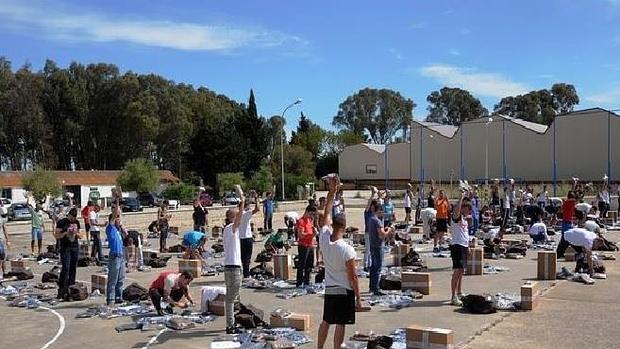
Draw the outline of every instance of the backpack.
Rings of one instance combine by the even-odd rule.
[[[30,268],[26,268],[26,269],[19,271],[14,272],[12,271],[5,274],[5,277],[9,278],[14,277],[21,281],[33,279],[34,275],[31,269]]]
[[[88,267],[88,266],[96,264],[96,262],[93,258],[89,257],[85,257],[78,259],[77,266],[80,267]]]
[[[393,338],[388,336],[377,336],[377,337],[368,341],[366,349],[388,349],[392,347],[393,342]]]
[[[247,305],[240,303],[238,314],[234,317],[241,315],[248,315],[252,319],[251,323],[249,320],[243,320],[249,325],[253,324],[255,326],[250,328],[254,328],[260,326],[264,326],[265,324],[264,319],[263,321],[264,315],[264,311],[261,310],[255,307],[250,304]],[[247,318],[246,316],[242,318]]]
[[[136,283],[132,283],[132,284],[128,286],[123,290],[122,295],[122,299],[130,302],[135,303],[146,300],[149,298],[147,289],[143,287]]]
[[[246,314],[236,314],[235,317],[235,322],[245,329],[253,329],[257,327],[256,323],[254,322],[254,318],[252,315]]]
[[[266,250],[262,250],[257,256],[255,260],[256,263],[263,263],[272,261],[273,255],[272,253]]]
[[[150,267],[153,268],[163,268],[167,266],[167,261],[171,258],[169,257],[158,257],[150,259],[149,264]]]
[[[463,304],[463,308],[468,312],[474,314],[488,314],[495,313],[496,311],[490,296],[472,295],[467,295],[461,299]]]
[[[325,278],[325,268],[321,266],[318,270],[315,276],[315,283],[323,283]]]
[[[423,262],[418,253],[412,249],[410,249],[405,256],[401,258],[401,266],[423,266]]]
[[[48,272],[43,273],[42,277],[42,281],[43,283],[50,282],[58,282],[59,278],[59,274],[60,268],[56,266],[55,266]]]
[[[182,245],[178,244],[177,245],[171,246],[168,250],[169,253],[180,253],[184,250]]]
[[[68,291],[69,295],[69,299],[72,301],[80,301],[85,300],[87,299],[89,294],[87,288],[84,284],[80,283],[76,283],[76,284],[69,286]]]
[[[402,286],[402,284],[401,280],[397,280],[393,277],[389,277],[381,276],[381,278],[379,284],[379,288],[383,290],[401,290]]]

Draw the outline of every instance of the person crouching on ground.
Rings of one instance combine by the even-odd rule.
[[[329,190],[324,215],[325,224],[320,234],[320,243],[325,269],[325,290],[323,316],[318,332],[317,349],[323,349],[329,332],[330,325],[335,325],[333,348],[341,348],[345,334],[345,326],[349,324],[355,324],[355,312],[362,308],[358,280],[356,272],[356,253],[353,247],[343,240],[343,236],[346,226],[346,220],[343,213],[332,217],[332,208],[335,194],[338,190],[340,180],[336,177],[329,177]]]
[[[106,228],[106,235],[110,250],[108,260],[107,267],[108,269],[106,293],[106,304],[109,306],[122,303],[122,289],[125,276],[125,259],[123,243],[124,239],[123,234],[118,228],[120,224],[120,211],[118,204],[108,218],[108,224]]]
[[[535,215],[533,218],[534,223],[531,226],[529,230],[529,234],[532,239],[534,244],[543,244],[547,243],[548,239],[547,229],[546,225],[542,221],[541,215]]]
[[[173,312],[173,307],[186,308],[188,307],[188,303],[192,305],[195,304],[189,292],[189,285],[193,279],[193,276],[188,272],[177,273],[170,271],[165,271],[167,272],[160,273],[155,280],[150,284],[149,295],[158,315],[161,316],[165,315],[161,305],[162,300],[170,304],[166,308],[166,312],[171,313]],[[187,302],[182,302],[183,297],[187,298]]]
[[[462,290],[462,281],[469,251],[468,223],[465,217],[471,213],[471,207],[469,202],[465,198],[468,193],[463,193],[459,202],[453,209],[450,227],[452,239],[450,249],[453,266],[453,273],[451,281],[451,304],[457,306],[461,306]]]
[[[225,228],[223,229],[224,249],[225,253],[224,264],[224,271],[226,291],[225,306],[226,330],[226,334],[234,334],[239,332],[235,326],[234,309],[235,302],[238,301],[242,278],[241,270],[242,266],[239,230],[243,213],[245,208],[245,197],[239,185],[237,185],[236,190],[240,200],[238,209],[231,209],[227,210],[226,215]]]
[[[184,251],[183,259],[200,259],[202,250],[203,250],[207,240],[205,234],[201,232],[197,231],[191,231],[184,234],[182,244]]]
[[[297,233],[299,265],[297,269],[296,284],[297,288],[310,285],[310,275],[313,268],[315,249],[315,230],[314,223],[317,213],[317,206],[308,205],[302,218],[298,220],[295,228]]]
[[[568,230],[564,234],[564,238],[570,246],[572,246],[575,251],[575,259],[576,263],[575,272],[591,274],[593,273],[593,269],[592,250],[601,248],[605,245],[604,240],[595,233],[584,228],[586,216],[582,211],[576,210],[575,215],[578,226]]]

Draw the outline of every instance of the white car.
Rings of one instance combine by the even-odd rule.
[[[180,204],[178,200],[170,200],[172,199],[168,200],[168,209],[171,210],[175,210],[180,208]]]
[[[4,198],[0,198],[0,216],[4,218],[7,216],[9,207],[11,206],[12,202],[10,199]]]

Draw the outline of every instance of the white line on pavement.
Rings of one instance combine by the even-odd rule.
[[[140,349],[148,349],[150,345],[151,345],[157,341],[158,337],[162,334],[168,330],[165,328],[161,330],[147,342],[147,344]]]
[[[45,307],[40,306],[39,308],[42,309],[49,311],[54,314],[58,318],[59,322],[60,323],[59,328],[55,336],[42,347],[39,349],[46,349],[50,347],[63,333],[65,329],[65,320],[63,316],[56,311],[52,309]]]

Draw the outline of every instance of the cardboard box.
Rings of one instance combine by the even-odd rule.
[[[402,284],[401,289],[406,290],[410,289],[415,290],[425,295],[431,295],[431,285],[432,287],[431,275],[430,273],[416,272],[407,272],[403,271],[401,274],[401,282]]]
[[[27,269],[31,267],[31,262],[27,260],[11,260],[10,263],[11,271],[14,272],[23,272],[27,270]]]
[[[409,250],[410,250],[411,246],[406,244],[399,244],[401,245],[394,246],[391,251],[391,253],[393,257],[393,265],[396,266],[401,266],[401,261],[403,257],[405,257]]]
[[[197,260],[179,259],[178,261],[179,271],[180,273],[186,271],[190,273],[194,278],[196,278],[200,277],[202,273],[202,269],[201,260]]]
[[[550,251],[539,251],[537,258],[537,279],[542,280],[556,280],[556,265],[557,257],[556,252]]]
[[[565,261],[575,261],[575,251],[572,246],[569,246],[566,250],[564,256],[565,257]]]
[[[224,316],[225,314],[225,299],[226,295],[220,294],[212,301],[207,302],[207,308],[209,312],[210,313],[219,316]]]
[[[289,327],[294,328],[300,331],[308,331],[311,326],[311,314],[292,313],[289,317],[282,317],[271,315],[270,318],[270,325],[273,327]]]
[[[453,347],[454,339],[453,331],[448,329],[432,328],[415,325],[411,325],[406,328],[406,349],[449,349]]]
[[[477,247],[477,239],[474,237],[469,240],[469,246],[470,248],[474,248]]]
[[[288,280],[292,279],[293,273],[293,265],[292,256],[285,254],[277,254],[273,256],[274,266],[274,275],[276,279],[284,280]]]
[[[482,275],[483,273],[484,255],[484,251],[482,247],[469,248],[469,254],[467,257],[467,264],[465,272],[469,275]]]
[[[103,274],[94,274],[92,275],[91,276],[91,292],[98,289],[101,293],[105,295],[106,294],[106,290],[108,278],[107,275]]]
[[[532,310],[536,308],[538,304],[538,282],[532,282],[523,285],[520,290],[521,296],[521,310]]]

